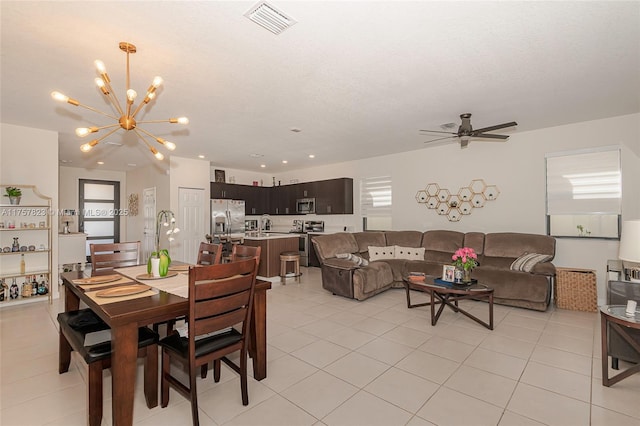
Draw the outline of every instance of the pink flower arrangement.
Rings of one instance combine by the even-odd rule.
[[[470,270],[478,265],[477,259],[477,255],[474,249],[469,247],[462,247],[457,250],[452,257],[453,263],[454,266],[462,268],[465,270]]]

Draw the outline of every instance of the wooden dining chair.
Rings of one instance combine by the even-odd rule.
[[[221,263],[222,255],[222,244],[214,244],[205,242],[201,242],[199,248],[197,260],[197,265],[212,265]]]
[[[249,342],[249,326],[254,294],[257,270],[257,263],[253,258],[244,261],[189,268],[189,298],[188,337],[181,337],[178,333],[174,333],[158,342],[162,348],[161,395],[161,407],[167,407],[169,400],[169,388],[171,386],[191,402],[193,425],[199,425],[196,382],[197,368],[214,361],[214,379],[217,383],[220,378],[221,360],[240,375],[242,402],[244,406],[248,405],[247,375],[247,354]],[[171,374],[170,368],[172,359],[177,359],[188,368],[189,386],[184,384]],[[237,350],[240,354],[239,366],[226,357]]]
[[[59,324],[59,374],[67,372],[69,368],[71,351],[75,351],[84,359],[88,366],[87,386],[88,390],[88,425],[93,426],[98,426],[102,423],[103,411],[103,370],[111,367],[111,357],[112,349],[110,339],[105,341],[93,343],[88,342],[87,336],[93,333],[109,330],[109,326],[105,323],[90,309],[58,313],[57,319]],[[158,385],[158,334],[146,327],[140,327],[138,334],[138,358],[144,358],[144,392],[148,408],[157,407]]]
[[[106,244],[90,244],[90,249],[92,269],[92,276],[99,275],[104,275],[113,273],[115,268],[140,265],[140,250],[141,244],[139,240],[135,242],[114,243]]]
[[[249,258],[257,258],[259,262],[261,251],[261,246],[251,246],[234,244],[232,249],[231,260],[232,262]]]

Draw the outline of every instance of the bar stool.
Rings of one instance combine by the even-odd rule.
[[[280,253],[280,261],[281,265],[280,268],[280,272],[281,282],[284,284],[287,277],[295,277],[299,283],[301,274],[300,269],[300,256],[299,252],[288,251]],[[287,275],[287,262],[294,262],[294,272]]]

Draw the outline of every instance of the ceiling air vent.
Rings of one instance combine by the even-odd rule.
[[[295,20],[273,6],[263,1],[250,8],[244,15],[249,19],[271,32],[275,34],[279,34],[296,23]]]

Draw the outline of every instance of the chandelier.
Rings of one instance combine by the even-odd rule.
[[[102,130],[110,129],[106,134],[80,146],[81,151],[88,152],[101,141],[122,128],[127,131],[132,130],[148,148],[158,160],[164,160],[164,155],[148,142],[147,137],[152,139],[172,152],[177,147],[174,143],[154,135],[138,126],[142,124],[166,122],[176,124],[188,124],[188,117],[171,118],[162,120],[136,121],[135,117],[143,106],[147,104],[156,97],[156,91],[163,81],[161,77],[156,76],[147,90],[145,97],[136,107],[134,103],[138,93],[130,87],[129,55],[136,52],[136,46],[127,42],[120,42],[119,47],[126,55],[126,104],[123,108],[111,86],[111,82],[103,62],[97,59],[94,63],[100,76],[94,82],[113,107],[119,116],[113,115],[83,104],[57,91],[52,92],[51,95],[55,100],[68,103],[74,106],[79,106],[108,117],[115,120],[115,124],[98,127],[82,127],[75,130],[77,136],[84,137]]]

